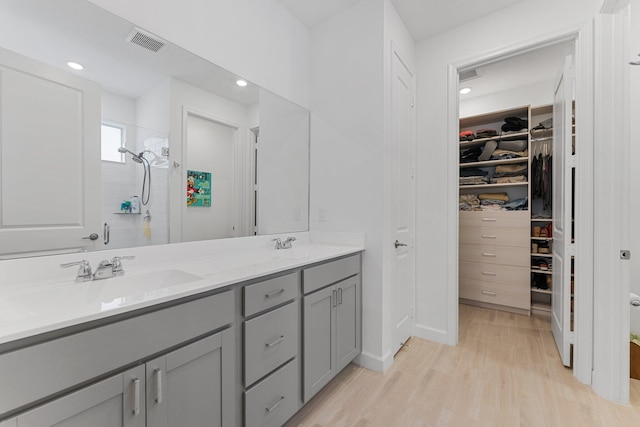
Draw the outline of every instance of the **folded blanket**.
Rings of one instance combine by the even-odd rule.
[[[510,200],[508,194],[506,193],[483,193],[478,195],[479,200],[486,200],[484,199],[493,200],[499,200],[507,202]]]

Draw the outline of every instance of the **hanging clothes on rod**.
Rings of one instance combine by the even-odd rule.
[[[544,209],[550,209],[552,201],[552,155],[553,149],[552,144],[553,138],[541,138],[532,140],[531,148],[532,160],[531,167],[532,199],[542,199]]]

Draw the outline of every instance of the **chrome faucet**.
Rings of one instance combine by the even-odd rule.
[[[89,261],[85,260],[80,261],[72,262],[62,264],[61,263],[59,267],[66,268],[77,265],[79,266],[77,274],[75,281],[80,282],[89,281],[93,279],[91,267]]]
[[[66,268],[77,265],[79,266],[78,272],[76,278],[76,282],[82,282],[86,281],[106,279],[111,277],[120,276],[124,274],[121,261],[123,259],[134,259],[134,256],[115,256],[112,260],[102,260],[96,270],[92,275],[92,269],[88,260],[84,260],[62,264],[59,267]]]
[[[292,242],[296,240],[296,238],[294,237],[287,237],[287,238],[284,242],[279,238],[275,238],[271,240],[275,242],[275,249],[288,249],[292,248]]]
[[[121,259],[134,259],[134,256],[116,256],[109,260],[104,260],[100,262],[98,267],[93,275],[93,280],[99,280],[124,275],[124,270],[122,266]]]

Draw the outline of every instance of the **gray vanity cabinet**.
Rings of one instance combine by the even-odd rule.
[[[60,427],[145,427],[145,373],[144,366],[140,365],[129,370],[86,387],[22,414],[7,423],[6,427],[12,426],[29,427],[46,427],[54,425]],[[0,426],[5,427],[3,422]]]
[[[304,341],[303,361],[304,393],[303,399],[305,403],[310,399],[359,354],[361,347],[361,335],[360,262],[359,255],[308,269],[304,271],[304,289],[306,294],[303,299],[303,319]],[[335,278],[348,277],[336,283]]]
[[[235,338],[232,329],[227,329],[150,361],[146,363],[147,427],[200,426],[214,427],[219,426],[232,426],[234,422],[233,401],[233,393],[225,392],[234,388],[234,369],[233,349]]]

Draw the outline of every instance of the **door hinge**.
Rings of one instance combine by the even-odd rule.
[[[567,250],[570,256],[575,256],[576,254],[576,245],[572,243],[568,245]]]
[[[575,345],[575,332],[569,332],[567,337],[569,345],[570,344]]]
[[[569,159],[568,163],[570,168],[575,168],[576,166],[577,161],[576,160],[576,154],[572,154],[569,158]]]

